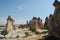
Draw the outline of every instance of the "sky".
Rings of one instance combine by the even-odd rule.
[[[54,13],[54,6],[52,5],[54,1],[55,0],[0,0],[0,24],[6,24],[7,20],[6,20],[8,16],[10,16],[14,19],[16,24],[25,24],[27,20],[29,21],[34,17],[40,17],[43,21],[43,23],[47,15],[48,17],[49,15]]]

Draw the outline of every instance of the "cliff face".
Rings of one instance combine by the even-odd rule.
[[[54,14],[49,16],[49,21],[50,27],[49,34],[54,36],[58,38],[60,38],[60,2],[56,0],[55,1],[53,4],[53,5],[55,8]]]

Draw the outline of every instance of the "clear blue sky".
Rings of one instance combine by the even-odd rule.
[[[6,23],[6,20],[9,15],[14,19],[15,19],[15,23],[18,23],[23,24],[27,21],[25,20],[30,20],[34,17],[40,17],[44,22],[44,20],[47,15],[48,17],[50,13],[53,14],[54,12],[54,7],[52,5],[54,1],[55,0],[0,0],[0,23],[2,23],[2,24]]]

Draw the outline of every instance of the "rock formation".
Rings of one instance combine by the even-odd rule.
[[[41,21],[40,17],[36,18],[37,17],[33,17],[33,19],[29,21],[29,27],[41,28],[43,28],[42,19]]]
[[[7,20],[7,24],[6,25],[7,31],[9,31],[9,32],[13,30],[14,28],[14,20],[10,17],[12,16],[8,16]]]
[[[53,3],[53,5],[55,8],[54,14],[49,16],[49,26],[50,24],[49,34],[56,37],[60,39],[60,2],[58,0],[54,0],[56,1]]]

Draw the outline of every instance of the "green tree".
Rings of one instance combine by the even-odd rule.
[[[49,30],[49,26],[47,26],[45,27],[43,28]]]
[[[4,35],[4,39],[5,37],[8,33],[8,31],[7,30],[3,30],[2,32],[1,30],[1,35]]]
[[[48,31],[49,27],[49,18],[47,17],[45,18],[44,29],[47,29]]]
[[[36,30],[36,28],[34,27],[30,27],[29,31],[30,30],[33,32],[37,31]]]
[[[29,35],[28,32],[25,32],[26,37]]]
[[[20,25],[19,28],[23,28],[21,29],[25,28],[25,25]]]

